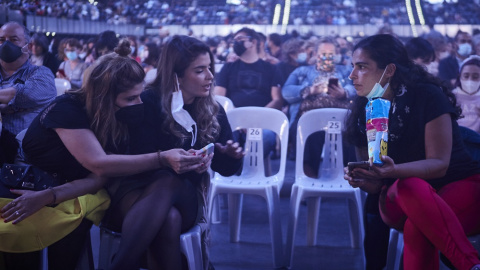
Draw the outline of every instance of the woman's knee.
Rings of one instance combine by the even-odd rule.
[[[178,241],[178,237],[179,237],[182,224],[182,217],[179,211],[174,207],[172,207],[167,215],[166,219],[161,228],[158,235],[159,238],[164,240],[166,239],[170,239],[176,241]]]
[[[420,193],[424,192],[424,191],[433,189],[429,183],[428,183],[424,180],[420,178],[414,177],[408,177],[410,178],[406,178],[397,180],[394,184],[394,188],[389,190],[394,193],[395,196],[405,197],[405,198],[409,197],[416,196]],[[389,194],[389,195],[393,195],[394,194]]]

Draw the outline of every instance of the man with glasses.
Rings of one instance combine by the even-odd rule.
[[[234,34],[234,44],[233,46],[235,54],[240,58],[232,63],[226,63],[216,77],[216,85],[214,89],[215,94],[225,96],[229,98],[233,101],[235,107],[252,106],[266,107],[278,109],[282,109],[283,103],[280,87],[281,80],[278,75],[279,73],[275,66],[259,58],[259,49],[260,40],[258,34],[253,29],[247,28],[243,28]],[[264,156],[268,156],[271,151],[275,149],[276,141],[275,134],[271,131],[263,131],[264,145]]]
[[[472,38],[470,34],[466,32],[459,30],[455,36],[454,52],[449,56],[443,59],[439,62],[438,71],[439,71],[438,76],[440,79],[444,80],[453,87],[457,78],[459,74],[459,67],[462,62],[473,53],[472,42]]]
[[[0,138],[0,164],[6,162],[13,163],[18,147],[15,137],[19,132],[27,128],[36,115],[56,97],[56,91],[53,74],[49,69],[43,66],[36,66],[30,63],[29,58],[29,41],[30,37],[26,28],[22,25],[16,22],[9,22],[0,27],[0,110],[3,121],[3,129]]]

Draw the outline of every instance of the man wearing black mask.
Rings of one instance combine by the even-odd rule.
[[[36,115],[56,97],[56,91],[53,74],[49,69],[43,66],[35,66],[30,63],[29,58],[29,41],[30,37],[26,28],[22,25],[16,22],[9,22],[0,27],[0,110],[2,117],[2,123],[3,127],[0,139],[0,164],[5,162],[12,163],[17,152],[18,144],[14,137],[21,131],[27,128]]]
[[[249,28],[241,28],[234,36],[234,51],[240,58],[234,62],[225,64],[222,69],[216,77],[216,85],[214,89],[215,94],[225,96],[229,98],[233,101],[235,107],[252,106],[266,107],[278,109],[282,109],[283,101],[280,88],[281,81],[280,74],[275,66],[259,58],[259,46],[260,40],[257,32]],[[263,131],[264,145],[264,155],[267,156],[275,147],[276,141],[275,134],[271,131]]]

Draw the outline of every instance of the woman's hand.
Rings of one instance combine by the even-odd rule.
[[[171,168],[178,174],[182,174],[190,171],[199,169],[202,165],[202,161],[205,157],[195,155],[194,151],[186,151],[182,149],[176,148],[178,149],[173,149],[160,152],[160,158],[163,165]],[[209,168],[204,163],[205,168]]]
[[[364,169],[360,168],[355,168],[349,175],[354,178],[363,179],[377,179],[394,178],[398,178],[395,174],[396,166],[394,162],[390,157],[386,156],[382,156],[381,159],[384,164],[381,166],[371,166],[369,170]]]
[[[201,174],[208,170],[209,166],[210,167],[214,154],[215,153],[212,153],[208,155],[202,154],[201,166],[194,171],[198,173],[199,174]],[[197,151],[195,150],[191,149],[194,151]]]
[[[21,196],[15,199],[6,205],[0,210],[1,216],[4,220],[4,222],[9,222],[13,220],[13,224],[16,224],[40,210],[43,207],[48,204],[53,202],[53,196],[52,191],[48,190],[37,191],[23,190],[11,190],[12,193],[16,194]]]
[[[348,181],[349,185],[353,187],[354,188],[359,188],[366,192],[371,194],[375,194],[380,192],[383,185],[384,185],[382,180],[380,179],[371,179],[359,178],[358,176],[361,172],[359,171],[364,171],[368,172],[369,171],[361,168],[355,168],[351,173],[348,169],[348,167],[344,167],[344,179]]]
[[[245,154],[242,150],[242,146],[241,148],[238,142],[233,142],[232,140],[228,140],[225,145],[223,145],[219,143],[215,143],[215,146],[219,152],[220,151],[223,154],[225,154],[233,158],[238,159],[243,158]]]
[[[340,99],[346,98],[346,93],[343,87],[339,84],[332,84],[328,86],[327,94],[335,98]]]

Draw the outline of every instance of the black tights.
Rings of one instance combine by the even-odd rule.
[[[143,189],[134,190],[126,194],[118,204],[114,205],[111,213],[112,223],[118,223],[122,218],[122,238],[119,249],[112,263],[111,269],[132,269],[137,268],[142,257],[147,251],[148,259],[148,269],[181,269],[180,234],[193,226],[196,219],[198,206],[195,187],[189,180],[180,178],[167,171],[159,171],[154,174],[155,180]]]

